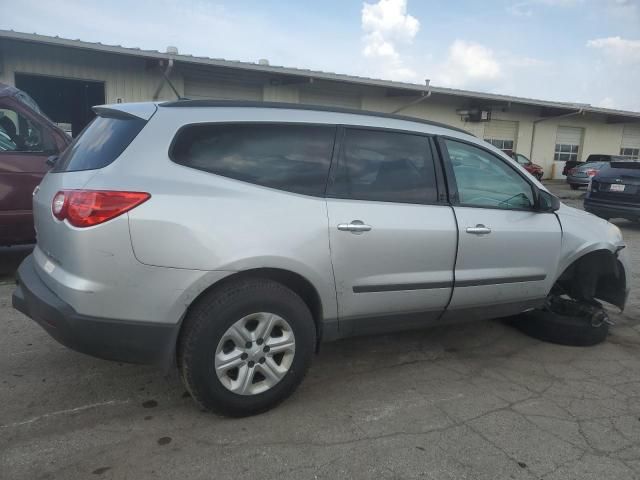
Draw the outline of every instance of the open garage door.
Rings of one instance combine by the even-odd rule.
[[[492,120],[485,124],[484,135],[484,139],[510,156],[516,150],[518,126],[518,121]]]
[[[74,137],[95,117],[91,107],[105,103],[105,82],[72,79],[50,76],[15,73],[15,80],[16,87],[28,93],[36,102],[44,113],[54,122]]]

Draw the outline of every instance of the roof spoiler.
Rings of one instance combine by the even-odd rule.
[[[104,105],[95,106],[91,109],[99,116],[104,117],[126,119],[130,119],[135,118],[147,121],[152,117],[157,110],[157,104],[147,102],[145,103],[127,103]]]

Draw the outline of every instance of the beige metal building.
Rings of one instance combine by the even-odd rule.
[[[388,112],[398,111],[403,114],[437,121],[463,128],[508,152],[516,151],[544,167],[546,177],[560,178],[564,161],[572,159],[584,160],[592,153],[614,154],[634,158],[640,157],[640,112],[619,111],[580,104],[547,101],[374,79],[269,65],[266,60],[254,63],[223,60],[180,54],[173,46],[163,52],[121,47],[39,35],[0,30],[0,81],[26,90],[55,122],[67,125],[75,135],[92,117],[91,106],[103,103],[131,102],[158,99],[175,99],[177,95],[193,99],[236,99],[301,103]],[[176,92],[163,79],[168,76]]]

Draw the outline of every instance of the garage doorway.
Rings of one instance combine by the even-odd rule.
[[[105,103],[105,82],[70,79],[60,77],[15,73],[15,86],[29,94],[38,104],[43,112],[53,121],[74,137],[95,117],[91,107]]]

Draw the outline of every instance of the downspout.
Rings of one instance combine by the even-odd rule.
[[[422,102],[431,96],[432,92],[429,85],[430,80],[426,79],[426,90],[422,91],[420,97],[398,108],[390,113],[392,114],[396,114],[403,110],[404,110],[410,107],[418,104]]]
[[[532,161],[534,144],[535,143],[536,127],[538,123],[549,120],[554,120],[583,114],[585,109],[581,108],[579,110],[572,112],[556,116],[548,117],[537,119],[533,121],[533,126],[532,137],[529,155],[529,160]]]

